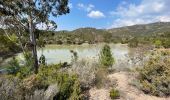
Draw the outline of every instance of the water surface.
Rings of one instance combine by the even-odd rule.
[[[42,49],[39,49],[37,53],[39,58],[42,54],[45,55],[47,64],[55,64],[65,62],[71,62],[72,57],[72,53],[70,53],[70,50],[73,50],[77,52],[78,56],[78,60],[84,59],[90,61],[97,61],[99,57],[100,50],[101,50],[104,44],[85,44],[83,45],[48,45]],[[130,50],[127,45],[121,44],[108,44],[110,45],[113,56],[114,57],[116,61],[126,59],[126,55],[128,54]],[[18,59],[22,59],[23,61],[23,57],[22,53],[21,53],[17,55],[17,56]]]

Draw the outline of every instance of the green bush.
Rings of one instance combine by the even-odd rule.
[[[99,59],[101,64],[105,67],[111,67],[112,66],[114,62],[114,58],[112,56],[111,50],[109,45],[106,44],[106,46],[105,44],[100,53],[100,54],[99,58],[100,57]]]
[[[7,68],[8,73],[11,74],[16,75],[19,70],[20,70],[20,66],[17,59],[16,59],[14,56],[10,62],[9,61],[9,66]]]
[[[162,45],[166,48],[170,48],[170,38],[164,40]]]
[[[51,84],[57,83],[59,88],[59,93],[53,98],[57,98],[57,100],[65,100],[70,98],[74,98],[74,100],[80,100],[77,98],[80,98],[81,89],[80,88],[80,84],[77,76],[75,75],[71,75],[66,72],[68,71],[63,71],[59,68],[61,68],[61,65],[52,65],[50,66],[41,66],[38,74],[37,75],[37,79],[39,83],[40,86],[45,87],[50,85]]]
[[[11,58],[13,59],[9,61],[9,66],[7,66],[8,75],[9,74],[16,76],[21,79],[23,79],[28,76],[32,74],[33,70],[33,64],[32,66],[33,62],[32,64],[31,54],[29,52],[25,52],[24,56],[25,60],[25,64],[24,65],[20,65],[18,61],[15,57]]]
[[[162,45],[162,41],[158,40],[157,39],[154,43],[155,47],[158,48]]]
[[[128,42],[128,46],[133,48],[138,46],[138,42],[137,38],[134,38]]]
[[[110,92],[110,96],[112,100],[117,99],[120,97],[119,91],[114,89],[113,88]]]
[[[170,94],[170,59],[169,57],[170,55],[164,55],[168,53],[162,53],[162,52],[160,53],[164,56],[157,56],[153,55],[154,57],[149,60],[144,66],[140,71],[139,69],[139,80],[141,85],[141,89],[146,93],[151,94],[157,96],[169,96]],[[158,55],[159,53],[157,52],[156,54]]]
[[[30,68],[31,67],[23,66],[21,67],[20,68],[16,75],[18,78],[23,79],[27,77],[33,73]]]

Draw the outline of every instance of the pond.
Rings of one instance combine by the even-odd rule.
[[[102,48],[104,44],[85,44],[81,45],[48,45],[43,48],[44,49],[39,49],[37,53],[38,57],[39,58],[42,54],[45,55],[47,65],[48,64],[56,64],[62,62],[60,63],[67,62],[71,62],[72,56],[73,56],[70,50],[76,51],[78,55],[78,60],[80,60],[84,59],[90,61],[97,61],[99,59],[99,55],[100,51]],[[116,61],[121,60],[127,59],[125,58],[128,56],[125,56],[129,53],[130,49],[126,44],[108,44],[110,45],[113,56],[114,57]],[[21,53],[20,52],[17,56],[17,58],[21,61],[19,62],[23,62],[23,54]]]

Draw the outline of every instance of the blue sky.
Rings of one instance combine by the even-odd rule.
[[[170,6],[170,0],[70,0],[69,3],[70,9],[70,13],[66,15],[63,15],[57,18],[50,18],[53,20],[57,23],[58,27],[57,31],[58,30],[73,30],[79,28],[86,27],[103,28],[107,29],[110,28],[114,28],[118,27],[127,26],[138,24],[143,24],[161,21],[164,22],[169,22],[170,20],[170,10],[169,4]]]

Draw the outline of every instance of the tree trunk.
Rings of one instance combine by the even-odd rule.
[[[29,29],[30,39],[32,46],[31,44],[32,54],[33,59],[34,71],[36,75],[38,72],[38,66],[39,68],[38,64],[37,51],[36,44],[36,40],[34,31],[34,27],[32,19],[32,17],[30,14],[29,19]]]

